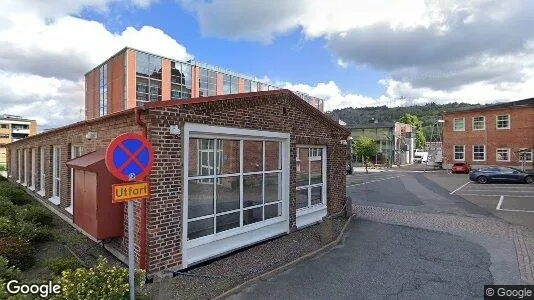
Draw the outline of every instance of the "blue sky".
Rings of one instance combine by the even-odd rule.
[[[348,107],[387,106],[453,102],[486,103],[524,99],[534,96],[534,31],[525,28],[532,28],[533,0],[479,0],[461,1],[386,0],[146,0],[2,0],[0,6],[0,112],[36,119],[44,127],[55,127],[82,120],[84,115],[84,74],[126,46],[178,59],[187,59],[193,56],[200,61],[260,78],[267,77],[274,84],[325,99],[326,111]]]

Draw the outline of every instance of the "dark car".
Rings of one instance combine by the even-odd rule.
[[[534,173],[530,172],[522,171],[518,169],[507,167],[483,167],[483,168],[472,170],[469,175],[469,179],[477,182],[483,184],[491,181],[508,182],[521,182],[530,184],[534,183]]]
[[[451,169],[451,172],[454,173],[459,173],[466,174],[470,172],[470,170],[469,166],[465,163],[454,163]]]

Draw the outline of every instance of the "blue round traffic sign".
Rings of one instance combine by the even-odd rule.
[[[147,175],[149,174],[153,164],[153,152],[152,147],[149,141],[141,135],[133,133],[125,133],[114,139],[107,148],[105,160],[108,170],[117,178],[124,181],[130,181],[143,179]]]

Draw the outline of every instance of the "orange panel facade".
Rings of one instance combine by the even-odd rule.
[[[134,51],[128,49],[126,53],[127,57],[127,89],[126,87],[127,93],[127,105],[126,109],[132,108],[136,107],[136,57]]]
[[[171,99],[171,80],[170,76],[171,72],[171,62],[169,59],[163,58],[162,61],[162,99],[160,100],[166,101]]]
[[[238,93],[244,93],[245,91],[244,83],[244,79],[240,78],[238,80]]]
[[[125,68],[124,64],[125,60],[125,53],[123,52],[109,59],[108,66],[108,113],[112,113],[120,111],[125,109],[124,104],[125,95],[124,94]]]
[[[223,74],[217,72],[216,75],[216,83],[217,95],[223,95]]]
[[[96,111],[95,108],[97,105],[95,96],[99,93],[97,93],[98,85],[97,87],[98,81],[98,70],[95,69],[90,72],[86,74],[85,78],[86,84],[86,95],[85,93],[86,101],[86,107],[85,114],[86,120],[94,118],[98,116],[98,108]]]

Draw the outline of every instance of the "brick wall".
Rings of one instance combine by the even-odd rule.
[[[520,166],[519,157],[513,153],[521,148],[530,148],[534,147],[534,107],[527,107],[523,108],[506,108],[470,111],[449,113],[444,115],[443,148],[444,157],[448,166],[455,162],[461,162],[454,159],[453,145],[465,145],[465,161],[461,161],[475,166],[484,165]],[[486,145],[486,161],[473,161],[473,145]],[[496,161],[496,148],[510,148],[511,156],[510,162],[504,162]],[[499,115],[507,115],[510,114],[510,129],[496,129],[496,117]],[[485,116],[485,130],[473,130],[473,117]],[[455,118],[465,118],[465,131],[453,131],[453,123]],[[532,163],[528,163],[526,168],[533,168]]]
[[[334,213],[341,210],[345,202],[345,177],[346,147],[339,142],[347,138],[350,133],[331,123],[318,111],[296,96],[286,91],[277,91],[254,94],[246,99],[228,100],[205,103],[194,103],[182,106],[150,107],[141,114],[148,126],[148,136],[153,146],[155,153],[154,167],[148,179],[151,185],[151,198],[147,203],[147,267],[149,273],[181,266],[181,254],[183,166],[183,136],[178,137],[169,134],[169,125],[179,125],[182,129],[185,122],[199,123],[211,125],[290,133],[290,229],[296,231],[296,202],[295,198],[296,176],[296,144],[326,146],[327,158],[327,193],[328,213]],[[107,146],[113,138],[122,133],[140,131],[132,110],[121,113],[76,124],[28,138],[8,145],[12,165],[16,166],[16,150],[45,147],[46,194],[42,199],[45,201],[52,196],[52,150],[55,145],[61,146],[61,200],[57,210],[64,215],[71,216],[63,209],[70,205],[70,171],[64,163],[69,159],[72,144],[82,145],[84,154]],[[140,217],[138,203],[136,203],[136,254],[139,254]],[[126,238],[114,239],[111,244],[124,254],[126,253]],[[98,133],[97,140],[85,140],[85,134],[90,131]],[[36,151],[37,172],[39,173],[40,151]],[[10,175],[16,179],[17,168],[10,168]],[[39,176],[36,176],[36,190],[40,189]]]
[[[187,154],[182,153],[183,137],[178,138],[169,134],[169,125],[178,125],[183,129],[184,122],[200,123],[209,125],[281,132],[290,133],[290,228],[296,231],[296,201],[295,197],[296,177],[296,144],[326,146],[327,156],[327,191],[328,213],[340,212],[345,202],[345,179],[346,147],[339,142],[350,134],[327,123],[322,115],[308,104],[290,94],[274,94],[260,99],[231,100],[208,103],[202,103],[179,107],[171,107],[150,108],[147,117],[149,128],[149,138],[157,150],[154,169],[150,177],[153,198],[148,202],[148,234],[149,248],[148,263],[150,272],[179,267],[181,263],[182,206],[181,201],[183,185],[182,179],[183,157]]]

